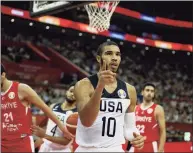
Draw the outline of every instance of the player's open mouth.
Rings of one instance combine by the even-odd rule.
[[[111,63],[110,66],[113,67],[113,68],[119,66],[117,64],[113,63]]]

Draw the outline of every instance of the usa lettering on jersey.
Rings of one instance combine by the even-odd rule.
[[[100,109],[100,111],[105,112],[118,112],[122,113],[123,111],[123,107],[121,102],[117,102],[110,100],[104,99],[106,100],[101,100]]]

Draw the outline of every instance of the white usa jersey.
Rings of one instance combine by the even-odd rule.
[[[88,147],[111,147],[120,145],[125,143],[125,140],[123,132],[124,124],[124,119],[125,113],[130,104],[130,101],[125,83],[120,80],[117,80],[117,87],[113,93],[109,94],[104,88],[103,93],[101,100],[100,109],[100,110],[98,115],[95,121],[91,127],[87,127],[83,126],[79,118],[77,128],[76,135],[76,142],[79,146]],[[89,78],[94,87],[96,87],[96,76],[90,76],[93,78]]]
[[[63,137],[64,135],[63,133],[56,124],[57,123],[55,123],[50,119],[48,119],[47,127],[46,132],[46,134],[51,136],[58,137]],[[62,110],[61,106],[62,104],[60,103],[58,104],[56,104],[52,109],[53,113],[57,116],[60,121],[64,124],[65,119],[66,115],[67,112],[69,111],[76,112],[76,109],[68,110]],[[51,142],[51,141],[44,139],[44,142],[48,145],[50,146],[48,147],[58,148],[63,149],[61,148],[66,148],[66,146],[65,146]]]

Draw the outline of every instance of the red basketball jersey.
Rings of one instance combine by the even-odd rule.
[[[8,90],[5,93],[1,94],[1,121],[2,143],[10,142],[15,140],[16,141],[20,138],[22,138],[31,135],[30,126],[31,128],[32,122],[32,118],[31,109],[27,107],[24,106],[21,102],[18,95],[18,87],[19,83],[17,82],[12,82],[12,84]]]
[[[153,105],[146,109],[142,109],[141,106],[142,105],[137,105],[136,108],[135,112],[136,118],[136,125],[138,129],[140,132],[140,134],[147,137],[146,142],[151,142],[160,140],[159,139],[159,126],[155,118],[154,112],[157,105],[155,104],[153,104]]]

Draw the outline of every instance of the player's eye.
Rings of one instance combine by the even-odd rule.
[[[111,55],[113,53],[110,51],[105,52],[106,55]]]
[[[115,55],[120,56],[121,56],[121,53],[119,52]]]

